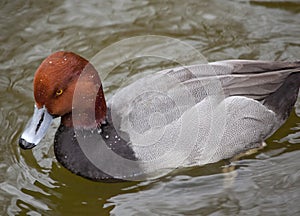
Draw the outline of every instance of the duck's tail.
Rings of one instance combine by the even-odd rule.
[[[297,70],[292,73],[288,76],[280,87],[274,92],[264,99],[263,104],[273,111],[279,116],[281,120],[285,121],[288,117],[289,116],[298,97],[299,90],[300,86],[300,61],[294,63],[299,65]]]

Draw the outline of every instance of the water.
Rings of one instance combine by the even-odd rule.
[[[181,40],[193,46],[210,61],[234,58],[273,60],[297,60],[300,55],[300,3],[296,1],[248,1],[244,0],[226,1],[101,1],[94,0],[80,1],[32,1],[1,1],[0,66],[0,120],[1,124],[0,139],[0,215],[109,215],[295,215],[300,214],[299,202],[300,194],[300,171],[299,118],[295,113],[300,113],[297,107],[285,125],[273,136],[267,140],[267,147],[228,165],[227,161],[196,168],[177,171],[160,179],[153,181],[108,184],[92,182],[72,174],[57,163],[53,151],[53,138],[58,122],[53,126],[40,146],[30,151],[21,151],[16,142],[33,111],[32,83],[34,73],[43,58],[56,50],[70,50],[90,59],[100,50],[120,40],[133,36],[153,34],[168,36]],[[163,67],[148,59],[134,60],[120,67],[120,72],[112,73],[104,84],[108,98],[127,76],[136,74],[141,70],[149,72]],[[110,56],[107,61],[114,61],[114,56]]]

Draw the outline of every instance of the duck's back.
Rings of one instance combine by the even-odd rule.
[[[287,118],[296,100],[300,83],[300,63],[272,62],[237,60],[232,60],[200,65],[196,65],[165,70],[136,81],[116,93],[109,102],[111,109],[113,122],[120,134],[125,133],[129,135],[129,139],[138,159],[149,161],[161,158],[157,166],[165,166],[180,162],[184,165],[202,164],[217,161],[221,159],[231,157],[237,153],[257,146],[277,129]]]

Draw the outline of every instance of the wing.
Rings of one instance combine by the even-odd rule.
[[[195,145],[184,165],[201,165],[218,161],[225,158],[229,158],[253,148],[261,146],[261,143],[277,129],[278,125],[276,114],[257,101],[249,98],[238,96],[233,96],[224,99],[216,109],[211,112],[210,119],[201,115],[201,124],[205,124],[209,127],[199,130],[198,134],[197,145]],[[204,108],[197,104],[198,109]]]
[[[166,125],[177,119],[186,111],[207,97],[212,97],[219,98],[219,101],[230,96],[241,96],[254,99],[263,103],[281,87],[289,76],[294,73],[298,75],[293,88],[298,90],[291,91],[291,97],[295,100],[299,87],[299,82],[300,62],[272,62],[239,60],[223,61],[164,70],[141,79],[127,86],[115,94],[109,102],[113,114],[112,118],[116,126],[124,129],[130,127],[134,129],[137,133],[143,133],[151,128]],[[288,98],[289,93],[286,88],[281,90]],[[270,106],[275,111],[275,98]],[[293,105],[294,101],[288,105]],[[268,102],[264,104],[268,107]],[[279,111],[287,108],[283,107]]]

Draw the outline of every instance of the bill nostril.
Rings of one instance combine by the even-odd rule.
[[[21,138],[19,140],[19,145],[22,149],[26,150],[27,149],[31,149],[36,146],[35,145],[35,144],[27,142],[25,139]]]

